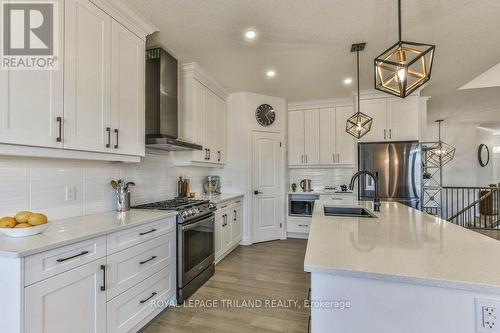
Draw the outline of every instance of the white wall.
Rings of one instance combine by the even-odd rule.
[[[228,192],[241,192],[245,194],[244,203],[243,240],[243,244],[250,244],[252,239],[252,199],[253,195],[252,180],[252,131],[257,130],[263,130],[264,128],[259,125],[255,119],[255,111],[258,106],[265,103],[274,107],[276,114],[276,120],[274,124],[265,129],[275,131],[281,134],[283,144],[286,145],[285,134],[286,136],[286,103],[285,99],[277,97],[256,94],[248,92],[233,93],[228,97],[227,112],[226,167],[220,171],[223,181],[223,191]],[[285,175],[283,173],[283,187],[286,186]]]
[[[479,127],[475,124],[449,123],[444,122],[442,125],[442,140],[456,148],[455,159],[443,167],[443,185],[448,186],[488,186],[493,180],[493,165],[492,160],[487,167],[482,168],[479,164],[477,155],[479,144],[483,143],[488,145],[491,156],[493,151],[493,132]],[[428,141],[437,141],[438,137],[438,128],[436,123],[431,123],[427,129]]]
[[[191,177],[192,189],[201,194],[203,177],[213,171],[208,168],[184,167],[180,168],[174,167],[172,154],[154,155],[148,154],[141,163],[129,163],[52,159],[10,157],[0,156],[0,216],[12,215],[21,210],[32,210],[42,212],[48,215],[50,219],[58,219],[113,210],[115,206],[114,199],[114,194],[110,184],[110,179],[124,178],[128,181],[135,181],[138,186],[131,190],[132,194],[132,204],[137,204],[173,198],[176,194],[176,183],[179,175]],[[66,201],[66,186],[77,188],[75,201]]]

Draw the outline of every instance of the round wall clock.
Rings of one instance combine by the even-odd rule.
[[[267,104],[262,104],[256,109],[255,114],[256,119],[259,124],[263,126],[269,126],[273,124],[275,120],[276,116],[276,115],[275,111],[273,107]]]
[[[479,148],[478,149],[478,155],[479,165],[480,163],[481,167],[486,167],[484,166],[488,165],[490,159],[490,155],[488,146],[484,144],[480,144]]]

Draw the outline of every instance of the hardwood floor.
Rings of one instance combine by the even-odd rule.
[[[302,270],[307,241],[300,239],[289,239],[287,240],[262,243],[250,246],[240,246],[216,266],[216,273],[209,281],[192,296],[191,300],[214,300],[218,301],[218,306],[212,308],[202,307],[185,307],[181,306],[165,310],[144,328],[140,333],[157,333],[214,332],[264,333],[269,332],[307,332],[309,310],[303,306],[310,286],[310,276]],[[298,301],[297,306],[285,307],[284,301],[282,307],[265,307],[266,301],[275,300],[283,301],[289,300]],[[228,302],[223,300],[239,301],[238,306],[257,300],[262,302],[262,307],[244,307],[228,306]]]

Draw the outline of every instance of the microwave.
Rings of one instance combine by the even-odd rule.
[[[293,194],[289,194],[289,216],[302,217],[311,217],[313,212],[314,206],[314,202],[319,199],[319,195],[309,195]]]

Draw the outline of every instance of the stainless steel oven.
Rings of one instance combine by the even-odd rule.
[[[178,224],[178,249],[177,253],[178,293],[178,303],[181,303],[188,298],[205,282],[214,274],[214,268],[215,252],[214,248],[215,242],[214,238],[215,224],[214,212],[211,213],[185,223]]]
[[[313,215],[312,214],[314,207],[314,201],[319,200],[319,195],[309,195],[293,194],[289,194],[289,216],[309,217]]]

